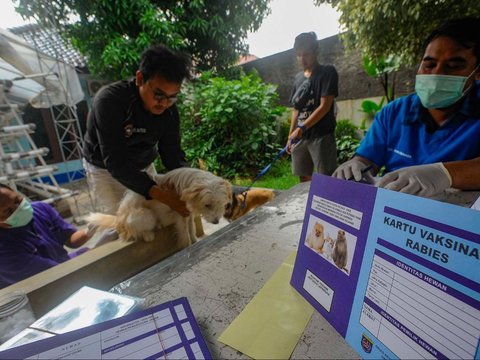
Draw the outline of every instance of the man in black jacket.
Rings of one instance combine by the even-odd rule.
[[[154,173],[153,161],[159,155],[165,167],[170,170],[187,165],[180,144],[180,122],[178,110],[175,105],[183,80],[189,76],[189,59],[184,55],[173,51],[161,45],[149,47],[142,55],[139,68],[134,79],[115,82],[101,89],[96,95],[90,112],[87,119],[87,129],[84,140],[85,144],[83,149],[84,163],[87,178],[101,211],[114,214],[125,190],[130,189],[148,199],[158,200],[184,216],[188,216],[188,211],[175,192],[160,189],[148,174]]]

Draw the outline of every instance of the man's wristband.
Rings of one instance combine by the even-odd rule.
[[[305,133],[307,129],[305,125],[304,124],[300,124],[299,126],[298,124],[298,129],[299,127],[302,131],[302,135],[303,134]]]

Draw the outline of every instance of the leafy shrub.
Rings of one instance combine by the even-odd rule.
[[[277,120],[277,143],[278,141],[281,145],[285,145],[287,144],[290,127],[291,117],[290,119],[291,111],[287,111],[281,115]]]
[[[339,165],[353,157],[354,154],[360,143],[357,130],[357,126],[348,119],[342,119],[337,121],[337,124],[335,133],[337,149],[337,162]]]
[[[270,162],[281,148],[279,144],[276,130],[278,117],[285,112],[285,108],[277,105],[275,101],[278,97],[275,86],[262,83],[260,78],[255,72],[248,75],[241,74],[239,79],[228,80],[210,73],[206,72],[193,82],[186,84],[179,107],[182,119],[182,145],[190,162],[196,167],[201,159],[208,170],[227,178],[233,178],[237,176],[250,176],[254,175]]]
[[[357,126],[349,119],[339,119],[341,120],[337,120],[336,128],[335,130],[335,134],[336,138],[340,138],[344,136],[347,136],[356,137]]]
[[[352,137],[348,135],[346,135],[336,139],[337,149],[337,163],[340,164],[350,159],[354,156],[356,150],[360,144],[360,140],[356,138]]]

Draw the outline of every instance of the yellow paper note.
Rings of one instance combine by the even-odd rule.
[[[218,340],[223,343],[245,354],[254,359],[289,359],[297,343],[313,313],[313,308],[290,284],[296,252],[293,252],[277,270],[239,315],[221,335]]]

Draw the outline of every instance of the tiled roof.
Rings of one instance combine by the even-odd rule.
[[[86,62],[83,56],[78,51],[73,48],[71,44],[64,41],[58,34],[58,33],[52,30],[43,28],[37,24],[28,24],[19,27],[9,28],[8,30],[16,35],[24,38],[26,42],[38,48],[41,52],[81,69],[86,68]]]
[[[248,55],[244,55],[240,56],[238,62],[237,61],[236,65],[241,65],[254,60],[258,59],[258,57],[252,54],[246,54]]]

